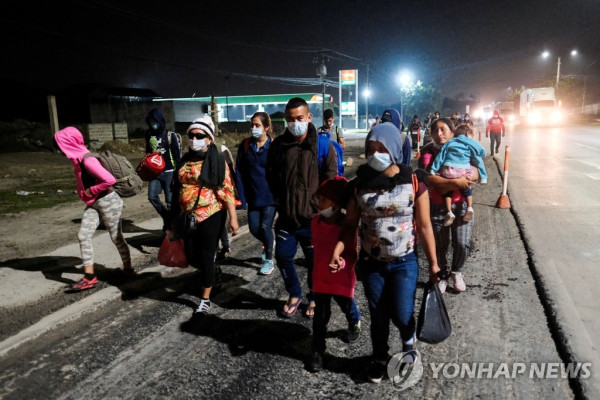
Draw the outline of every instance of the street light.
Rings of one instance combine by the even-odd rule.
[[[407,73],[406,72],[401,74],[397,77],[397,80],[400,85],[400,103],[401,107],[400,111],[402,120],[403,122],[404,116],[403,109],[404,105],[402,93],[403,89],[409,85],[411,81],[411,76]]]
[[[559,81],[560,77],[560,73],[561,57],[557,57],[557,65],[556,84],[556,88],[558,88]],[[541,54],[542,58],[547,59],[550,55],[550,51],[546,50]],[[576,49],[573,49],[570,53],[572,57],[577,56],[578,53]]]
[[[366,114],[366,127],[367,131],[369,128],[369,124],[368,117],[369,113],[368,112],[368,108],[369,98],[371,94],[371,92],[368,86],[367,87],[363,92],[364,98],[365,96]]]

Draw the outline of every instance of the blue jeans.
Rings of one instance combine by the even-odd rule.
[[[314,259],[314,251],[311,242],[311,233],[310,226],[286,230],[276,228],[276,250],[275,255],[278,267],[284,280],[285,288],[290,297],[298,298],[302,296],[302,288],[296,270],[294,260],[297,250],[298,243],[302,247],[307,267],[307,281],[309,289],[308,300],[312,301],[312,274]]]
[[[376,360],[382,361],[387,360],[389,348],[388,344],[390,319],[399,330],[402,341],[406,342],[413,338],[415,331],[414,306],[415,296],[418,277],[418,265],[417,258],[414,252],[390,262],[384,262],[369,258],[365,259],[366,253],[362,252],[359,262],[359,269],[371,316],[371,324],[370,328],[373,354]]]
[[[274,232],[273,227],[273,223],[276,211],[276,208],[273,204],[269,206],[266,206],[248,209],[248,224],[250,232],[256,239],[260,240],[264,247],[267,260],[272,260],[273,256]]]
[[[171,184],[173,177],[173,170],[161,173],[158,178],[149,182],[148,191],[148,199],[153,206],[162,218],[163,220],[163,228],[169,225],[168,220],[172,195],[171,190]],[[163,204],[159,196],[164,190],[166,205]]]

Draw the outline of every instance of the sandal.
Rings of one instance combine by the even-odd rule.
[[[283,310],[284,309],[279,310],[279,316],[285,318],[290,318],[294,316],[298,309],[302,301],[302,300],[301,296],[295,301],[297,302],[291,303],[289,298],[286,304],[288,306],[288,310],[287,312]]]
[[[305,311],[304,316],[307,318],[312,319],[314,316],[314,311],[316,307],[316,305],[314,301],[310,301],[310,302]],[[308,314],[311,310],[312,311],[312,315]]]

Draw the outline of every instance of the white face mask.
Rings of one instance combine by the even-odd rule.
[[[308,122],[303,122],[296,121],[292,122],[288,122],[288,130],[296,137],[300,137],[304,135],[307,132],[308,128]]]
[[[206,140],[207,139],[198,139],[194,138],[188,140],[188,145],[190,149],[197,152],[202,151],[207,147]]]
[[[323,210],[320,210],[320,213],[323,217],[328,218],[332,217],[333,216],[335,212],[332,207],[332,206],[329,207]]]
[[[260,138],[262,136],[263,132],[262,128],[252,128],[252,136],[256,139]]]
[[[392,163],[391,156],[387,153],[383,153],[375,152],[374,154],[367,157],[367,163],[370,167],[379,172],[383,171],[389,167]]]

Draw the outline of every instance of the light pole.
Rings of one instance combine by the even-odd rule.
[[[407,73],[401,73],[403,74],[399,75],[397,79],[400,85],[400,111],[402,122],[403,122],[404,117],[403,108],[404,110],[403,89],[409,85],[411,80],[411,76]]]
[[[557,63],[556,84],[556,88],[558,88],[559,81],[560,79],[560,75],[561,57],[557,57]],[[546,50],[542,53],[542,57],[545,59],[549,57],[550,56],[550,52]],[[576,49],[573,49],[570,53],[572,57],[576,57],[578,53]]]

